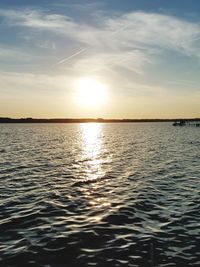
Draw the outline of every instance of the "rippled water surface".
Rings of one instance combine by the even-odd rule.
[[[0,266],[17,266],[21,267],[36,266],[56,267],[117,266],[158,266],[162,267],[179,266],[200,266],[200,129],[193,127],[173,127],[167,123],[127,124],[36,124],[0,125],[0,262]]]

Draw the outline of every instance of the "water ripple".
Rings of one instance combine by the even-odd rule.
[[[172,127],[168,123],[146,124],[115,124],[19,125],[0,125],[0,139],[1,143],[0,154],[0,228],[1,232],[0,241],[0,266],[43,266],[54,267],[103,266],[107,267],[120,266],[162,267],[179,266],[200,266],[199,244],[200,240],[200,182],[199,178],[200,164],[200,133],[198,129],[190,127],[180,128]]]

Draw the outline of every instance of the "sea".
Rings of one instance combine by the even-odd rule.
[[[200,129],[196,127],[173,127],[171,123],[77,123],[72,124],[0,124],[0,267],[7,267],[106,267],[137,266],[145,267],[200,266]]]

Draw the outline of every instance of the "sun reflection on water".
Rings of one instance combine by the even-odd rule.
[[[80,125],[81,129],[82,147],[82,166],[83,174],[82,179],[86,182],[86,186],[82,186],[80,190],[84,196],[84,200],[87,204],[90,210],[90,214],[88,220],[92,221],[97,222],[101,221],[102,215],[97,214],[101,211],[106,210],[110,208],[111,204],[107,196],[103,192],[102,188],[106,185],[104,180],[106,173],[104,164],[105,160],[103,156],[104,152],[103,137],[103,128],[102,124],[96,123],[85,123]]]
[[[92,180],[95,179],[105,174],[102,168],[102,160],[101,156],[103,147],[102,140],[102,125],[97,123],[83,123],[85,124],[81,124],[81,128],[82,148],[82,161],[85,165],[83,166],[86,177],[84,178]]]

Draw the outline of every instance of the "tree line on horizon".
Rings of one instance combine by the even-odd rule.
[[[105,122],[103,123],[110,122],[156,122],[165,122],[184,121],[200,121],[200,118],[194,118],[186,119],[182,118],[172,119],[113,119],[93,118],[54,118],[50,119],[26,118],[14,118],[4,117],[0,117],[0,123],[79,123],[98,122]]]

